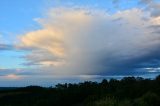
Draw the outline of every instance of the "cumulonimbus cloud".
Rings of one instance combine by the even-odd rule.
[[[144,68],[148,66],[144,65],[141,65],[145,62],[149,62],[155,59],[155,56],[160,59],[160,55],[156,53],[158,52],[157,48],[160,44],[160,37],[158,34],[154,33],[152,28],[148,28],[151,26],[160,24],[160,18],[156,17],[151,17],[148,13],[136,8],[134,9],[120,11],[113,14],[110,14],[103,10],[97,10],[85,8],[54,8],[49,11],[47,17],[43,18],[37,19],[42,28],[41,29],[25,33],[20,37],[20,41],[17,47],[20,49],[24,49],[29,50],[29,54],[25,55],[24,57],[27,61],[26,65],[37,65],[38,68],[42,70],[47,70],[51,71],[53,75],[62,74],[68,75],[75,74],[81,75],[92,74],[119,74],[117,73],[124,74],[133,73],[139,68]]]

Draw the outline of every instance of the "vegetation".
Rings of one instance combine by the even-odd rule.
[[[32,86],[21,88],[2,90],[0,90],[0,106],[160,106],[160,76],[157,76],[154,80],[149,79],[145,79],[138,77],[137,78],[133,77],[126,77],[120,80],[112,79],[109,81],[104,79],[103,81],[99,83],[95,82],[87,81],[82,83],[76,84],[59,84],[54,87],[46,88],[41,87],[37,86]]]

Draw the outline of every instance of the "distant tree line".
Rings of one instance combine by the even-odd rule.
[[[86,81],[82,83],[74,84],[68,83],[62,84],[58,84],[54,87],[45,88],[37,86],[30,86],[22,88],[4,90],[0,90],[0,106],[160,106],[160,75],[153,79],[146,79],[139,77],[125,77],[121,80],[111,79],[109,81],[105,79],[103,80],[99,83],[98,82]]]

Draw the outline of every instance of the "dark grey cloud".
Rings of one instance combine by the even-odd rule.
[[[103,55],[99,56],[99,62],[95,63],[98,64],[102,67],[105,67],[99,72],[102,72],[97,74],[101,74],[103,75],[104,73],[109,75],[138,75],[149,74],[148,70],[145,69],[148,68],[154,68],[159,70],[160,64],[159,66],[160,62],[160,49],[159,51],[160,44],[159,47],[154,47],[153,49],[149,50],[149,53],[145,55],[135,58],[131,58],[127,60],[126,60],[122,57],[108,57],[107,54],[108,56],[107,52],[105,56],[105,52]],[[154,73],[160,73],[160,71],[156,72]],[[109,70],[110,71],[105,71],[105,70]],[[140,51],[138,52],[142,52],[144,51]],[[159,40],[160,42],[160,39]]]

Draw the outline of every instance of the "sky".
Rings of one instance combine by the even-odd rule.
[[[105,78],[109,79],[112,78],[121,78],[125,76],[138,76],[148,78],[153,78],[160,73],[160,0],[13,0],[15,1],[7,0],[1,0],[0,3],[0,67],[0,86],[26,86],[30,85],[51,86],[52,84],[69,82],[73,83],[86,80],[96,81]]]

